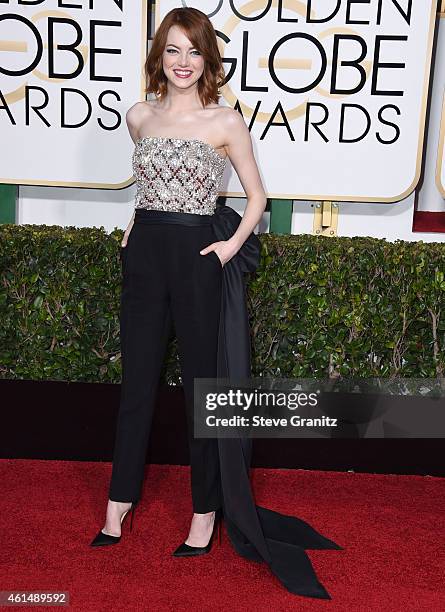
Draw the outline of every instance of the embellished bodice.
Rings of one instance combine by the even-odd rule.
[[[208,143],[197,139],[185,139],[166,137],[143,137],[136,141],[133,157],[133,170],[136,181],[136,191],[135,208],[140,208],[210,215],[214,213],[227,159],[219,155],[214,147]]]

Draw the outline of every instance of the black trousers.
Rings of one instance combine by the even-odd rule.
[[[122,370],[121,398],[117,424],[109,498],[113,501],[137,501],[141,496],[146,453],[159,379],[172,324],[176,333],[186,405],[191,467],[191,491],[194,512],[204,513],[222,506],[218,449],[217,439],[195,439],[193,435],[193,389],[195,376],[216,378],[217,347],[222,285],[222,265],[215,252],[200,256],[199,251],[216,240],[212,227],[207,223],[211,216],[137,209],[126,247],[122,248],[122,285],[120,319]]]

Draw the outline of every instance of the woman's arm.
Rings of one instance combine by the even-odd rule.
[[[135,212],[136,211],[134,211],[132,216],[126,229],[124,233],[123,239],[121,243],[121,247],[126,247],[129,235],[131,231],[134,222]]]
[[[214,249],[223,265],[235,255],[248,237],[253,231],[261,219],[267,203],[267,199],[254,155],[250,133],[240,113],[232,109],[228,109],[224,114],[224,129],[227,151],[231,162],[239,178],[247,198],[247,205],[241,221],[236,231],[230,239],[212,244],[202,250],[200,254],[205,254]]]
[[[137,102],[127,111],[126,116],[126,121],[128,130],[131,137],[135,144],[139,136],[139,127],[142,113],[144,109],[142,105],[147,106],[141,102]],[[134,221],[135,213],[134,209],[133,214],[125,231],[121,246],[126,248],[127,241],[133,225]]]
[[[226,121],[227,147],[230,160],[238,176],[247,197],[247,203],[245,211],[239,226],[234,235],[228,240],[240,248],[259,223],[266,207],[267,199],[254,155],[250,133],[240,113],[235,110],[226,114]]]

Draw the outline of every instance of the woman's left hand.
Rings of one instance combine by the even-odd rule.
[[[237,253],[239,249],[232,243],[228,240],[226,241],[221,241],[215,242],[209,245],[200,251],[200,254],[204,256],[208,254],[209,252],[214,251],[220,260],[222,267]]]

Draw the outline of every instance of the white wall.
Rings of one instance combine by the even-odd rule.
[[[433,232],[429,233],[412,231],[414,203],[414,193],[404,200],[398,203],[356,203],[348,202],[339,204],[338,236],[368,236],[378,238],[385,238],[390,241],[398,239],[413,241],[423,240],[425,242],[445,242],[445,234]],[[312,233],[313,219],[313,202],[294,202],[293,208],[292,233]]]

